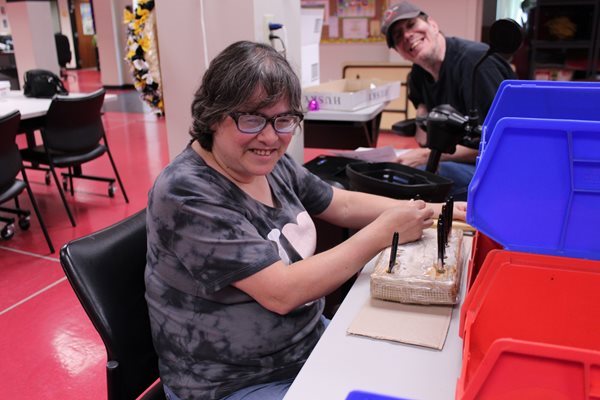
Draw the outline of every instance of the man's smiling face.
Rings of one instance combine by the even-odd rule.
[[[395,48],[401,56],[407,60],[420,65],[431,62],[436,56],[439,44],[438,39],[440,32],[437,23],[432,19],[428,17],[425,19],[421,17],[417,17],[409,19],[401,20],[395,23],[392,27],[392,37],[394,41]]]

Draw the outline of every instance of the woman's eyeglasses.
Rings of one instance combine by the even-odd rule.
[[[259,113],[239,112],[233,112],[229,114],[235,122],[239,131],[248,134],[255,134],[261,132],[265,127],[267,123],[270,123],[275,131],[279,134],[293,134],[296,128],[303,118],[303,115],[298,113],[285,113],[274,116],[270,118]]]

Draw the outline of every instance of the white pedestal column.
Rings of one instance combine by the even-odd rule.
[[[102,84],[109,87],[121,86],[134,83],[128,64],[125,60],[127,37],[127,28],[123,21],[123,11],[126,5],[132,5],[131,0],[104,0],[94,2],[94,17],[97,34],[100,67]]]
[[[21,88],[23,84],[23,74],[30,69],[44,69],[59,74],[60,70],[58,63],[50,3],[43,1],[22,1],[20,2],[10,2],[6,4],[8,17],[12,32],[17,67]]]

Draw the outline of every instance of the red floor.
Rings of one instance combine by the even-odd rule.
[[[2,399],[53,399],[106,399],[105,370],[106,355],[102,342],[89,321],[65,278],[58,260],[58,251],[64,243],[117,222],[145,207],[147,193],[154,179],[168,161],[165,121],[142,107],[136,95],[130,91],[108,91],[119,95],[118,101],[104,115],[104,122],[111,149],[131,203],[126,204],[119,189],[113,199],[108,197],[106,183],[81,180],[75,182],[75,196],[67,196],[77,223],[75,229],[71,226],[54,185],[45,186],[43,174],[37,171],[28,171],[33,190],[57,252],[50,255],[36,217],[32,214],[30,230],[22,231],[18,227],[12,240],[0,241],[0,390]],[[68,82],[70,91],[91,91],[100,87],[98,71],[70,71]],[[107,157],[103,157],[83,167],[86,173],[112,174]],[[414,145],[414,141],[383,133],[379,144]],[[313,149],[306,151],[306,162],[324,151]],[[25,195],[20,197],[25,208],[30,208]]]
[[[0,355],[0,399],[106,399],[105,370],[106,354],[101,341],[85,314],[64,276],[58,258],[58,248],[68,241],[107,226],[145,207],[147,193],[153,180],[168,160],[165,121],[156,117],[151,113],[107,111],[103,117],[110,147],[130,200],[127,205],[118,189],[114,198],[108,198],[106,183],[81,180],[75,182],[75,196],[67,196],[77,222],[76,229],[71,226],[54,185],[45,186],[43,173],[28,170],[28,175],[57,253],[50,254],[36,218],[32,214],[30,230],[24,232],[17,227],[14,237],[7,241],[0,241]],[[91,91],[100,87],[98,72],[92,71],[69,72],[68,84],[71,91]],[[112,175],[108,158],[103,157],[83,167],[85,172]],[[139,103],[128,106],[137,110],[142,109],[140,101],[135,93],[124,91],[108,91],[122,95],[114,105],[122,104],[122,96]],[[27,196],[20,196],[25,208],[30,208]]]

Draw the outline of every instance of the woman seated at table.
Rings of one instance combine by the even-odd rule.
[[[394,232],[399,232],[400,243],[418,240],[440,210],[442,205],[429,205],[421,201],[404,201],[334,188],[293,161],[285,152],[302,119],[301,90],[299,80],[285,58],[268,45],[242,41],[230,45],[212,61],[193,100],[192,111],[191,143],[158,177],[149,195],[148,214],[148,260],[146,272],[147,297],[155,346],[158,354],[161,377],[170,399],[281,399],[325,329],[326,320],[322,316],[324,297],[354,275],[383,248],[389,246]],[[341,226],[360,230],[346,241],[327,251],[314,255],[316,236],[313,216]],[[456,205],[455,215],[464,218],[465,203]]]

